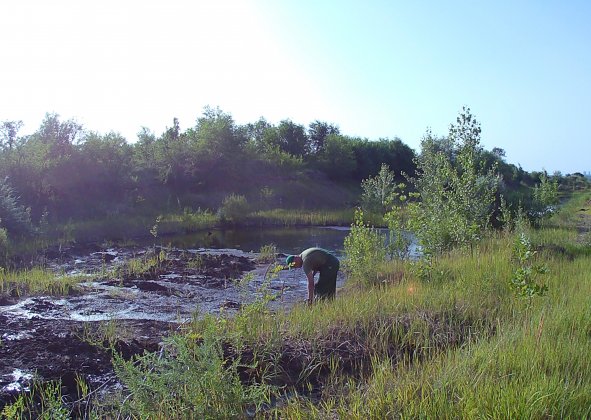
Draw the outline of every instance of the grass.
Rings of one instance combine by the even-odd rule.
[[[384,288],[381,300],[397,302],[397,310],[405,312],[412,308],[439,311],[456,307],[462,308],[461,313],[476,320],[475,336],[458,346],[452,346],[417,362],[396,364],[388,357],[378,357],[373,360],[371,370],[362,380],[342,383],[339,389],[318,405],[302,398],[275,413],[282,418],[392,418],[588,418],[591,414],[591,360],[586,356],[591,332],[591,311],[588,300],[591,289],[588,274],[591,267],[591,259],[584,251],[572,256],[549,252],[537,255],[551,269],[545,280],[549,287],[548,297],[534,297],[532,302],[513,296],[508,286],[512,268],[510,251],[511,237],[499,237],[486,241],[474,257],[455,253],[437,261],[437,268],[447,274],[447,279],[430,283],[420,283],[411,295],[403,293],[414,280],[412,275],[399,284]],[[555,225],[574,218],[563,215],[551,228],[530,232],[535,245],[563,245],[576,238],[572,233],[575,228],[567,223],[558,229]],[[357,295],[354,305],[343,298],[336,306],[346,305],[350,311],[341,311],[348,319],[352,312],[362,313],[366,310],[380,307],[372,292]],[[321,328],[326,315],[314,320],[304,316],[302,321],[296,320],[302,313],[293,312],[293,323],[310,327],[319,323]],[[579,208],[586,199],[577,196],[574,208]],[[375,302],[365,307],[364,300]]]
[[[271,263],[275,261],[277,257],[277,248],[275,244],[269,244],[261,246],[257,260],[258,263]]]
[[[59,275],[43,268],[36,268],[20,270],[5,270],[0,268],[0,294],[19,296],[43,294],[58,295],[66,295],[70,293],[74,290],[78,283],[87,279],[85,276],[71,276]]]
[[[273,210],[262,210],[254,212],[248,216],[249,224],[260,225],[299,226],[297,225],[312,226],[322,226],[349,225],[353,219],[353,209],[337,210],[325,210],[321,211],[305,210],[271,209]]]

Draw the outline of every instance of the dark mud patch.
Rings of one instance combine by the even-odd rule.
[[[97,340],[102,326],[111,322],[116,323],[118,332],[113,346],[126,358],[147,351],[157,351],[162,338],[199,313],[232,313],[258,297],[263,283],[278,296],[268,304],[272,310],[286,310],[294,304],[303,300],[306,294],[307,281],[301,270],[282,271],[267,284],[265,277],[270,264],[257,264],[256,254],[235,250],[148,248],[103,248],[91,246],[57,250],[52,260],[49,254],[44,256],[44,266],[62,275],[74,275],[86,278],[77,288],[76,293],[66,296],[0,297],[0,407],[14,400],[18,394],[29,390],[34,377],[42,381],[62,380],[62,393],[69,402],[76,399],[76,378],[80,377],[93,389],[105,389],[118,385],[111,361],[111,352],[106,349],[108,343]],[[99,331],[89,340],[86,334],[93,331]],[[128,265],[131,260],[140,261],[134,267]],[[242,281],[247,273],[250,277],[247,282]],[[342,273],[337,283],[343,285]]]
[[[77,398],[77,381],[82,378],[93,390],[110,380],[115,387],[111,360],[112,355],[107,341],[90,344],[91,340],[102,336],[97,332],[102,328],[100,323],[84,323],[62,320],[48,321],[40,318],[24,319],[16,319],[0,314],[0,408],[13,401],[19,393],[29,390],[35,378],[45,381],[60,380],[62,385],[62,395],[71,402]],[[148,351],[158,351],[160,340],[171,331],[171,324],[157,321],[118,321],[117,327],[119,336],[113,336],[113,348],[126,358]]]
[[[34,382],[60,381],[65,400],[74,401],[77,397],[77,382],[81,379],[93,389],[114,387],[118,384],[111,361],[113,349],[126,358],[148,351],[157,351],[164,336],[178,328],[179,322],[189,318],[200,302],[212,303],[207,309],[239,310],[241,304],[218,292],[230,286],[246,272],[257,268],[253,257],[215,252],[210,255],[196,251],[172,250],[113,249],[79,248],[49,252],[44,257],[48,266],[57,272],[78,275],[86,273],[90,281],[82,284],[75,294],[61,297],[41,296],[20,298],[4,295],[0,295],[0,411],[5,404],[13,402],[19,393],[29,391]],[[154,260],[154,254],[159,256],[154,265],[145,264],[149,269],[139,272],[126,272],[126,263],[135,257],[145,261]],[[115,325],[114,329],[104,328],[109,323]],[[115,273],[115,278],[109,276],[101,273]]]
[[[154,263],[148,267],[145,271],[137,273],[127,271],[124,266],[120,271],[125,280],[138,278],[147,279],[167,278],[178,279],[190,278],[200,276],[221,279],[237,279],[246,271],[252,270],[257,266],[252,258],[242,256],[223,253],[219,254],[209,254],[205,253],[189,252],[182,250],[173,249],[165,252],[163,258],[159,255],[153,257]],[[150,258],[149,253],[145,258]]]
[[[240,280],[245,272],[253,271],[256,267],[255,259],[239,255],[235,255],[223,253],[214,254],[191,252],[184,250],[174,249],[159,253],[149,253],[140,258],[145,262],[144,267],[139,270],[130,265],[121,265],[115,275],[121,279],[115,279],[104,282],[106,286],[137,287],[139,290],[174,294],[174,287],[166,287],[152,282],[156,281],[165,282],[169,284],[188,284],[202,286],[208,288],[225,289],[231,286],[233,282]]]

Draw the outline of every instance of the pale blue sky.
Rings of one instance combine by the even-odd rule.
[[[418,152],[420,139],[429,126],[437,135],[444,135],[464,104],[470,107],[483,126],[482,143],[488,149],[499,146],[507,151],[507,160],[528,170],[591,171],[591,132],[588,127],[591,84],[591,1],[412,1],[286,0],[144,1],[26,0],[0,3],[0,35],[3,57],[0,72],[0,120],[21,119],[26,123],[23,134],[36,130],[46,112],[57,112],[64,118],[75,118],[87,128],[101,132],[119,131],[131,142],[142,125],[159,133],[178,116],[182,130],[193,125],[205,105],[217,106],[232,115],[238,123],[252,122],[262,116],[274,123],[286,118],[305,125],[317,119],[337,124],[343,133],[373,139],[397,136]]]

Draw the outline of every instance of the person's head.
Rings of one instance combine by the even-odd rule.
[[[299,268],[301,267],[303,262],[301,257],[298,255],[289,255],[286,259],[286,266],[290,268]]]

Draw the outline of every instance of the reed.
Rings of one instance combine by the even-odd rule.
[[[252,212],[248,218],[249,223],[257,225],[268,225],[291,226],[301,225],[312,226],[323,226],[346,225],[350,225],[353,219],[353,209],[335,210],[299,210],[273,209],[271,210],[263,210]]]

